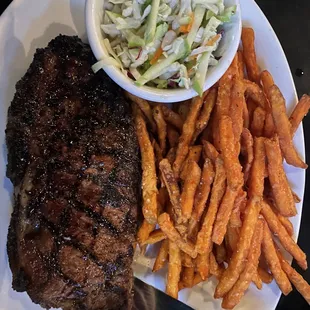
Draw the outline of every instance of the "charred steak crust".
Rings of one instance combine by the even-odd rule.
[[[102,73],[94,75],[90,67],[95,61],[89,46],[81,42],[79,38],[60,35],[49,43],[47,48],[37,50],[30,68],[16,86],[16,94],[9,109],[6,136],[8,155],[7,175],[15,186],[15,204],[9,229],[7,248],[13,276],[13,288],[18,291],[27,291],[32,300],[46,308],[53,307],[67,309],[127,309],[131,307],[133,277],[131,267],[133,256],[132,244],[135,238],[141,176],[138,147],[129,103],[125,100],[119,87]]]

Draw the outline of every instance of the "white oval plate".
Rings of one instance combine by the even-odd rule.
[[[6,243],[7,233],[12,207],[12,186],[9,180],[5,177],[6,163],[5,132],[7,111],[15,91],[15,84],[25,73],[31,62],[36,48],[46,46],[48,42],[60,33],[70,35],[77,34],[82,38],[86,39],[84,21],[84,8],[85,0],[14,0],[11,5],[0,18],[0,141],[3,149],[0,155],[0,195],[1,199],[0,218],[0,309],[25,310],[42,309],[37,305],[33,304],[26,293],[17,293],[11,289],[11,276],[6,251]],[[244,24],[253,27],[256,33],[256,41],[258,61],[262,69],[268,68],[282,91],[287,101],[288,113],[292,110],[297,101],[296,93],[291,74],[285,56],[276,36],[267,20],[253,0],[241,0],[241,6]],[[280,297],[280,291],[273,282],[270,286],[265,285],[260,292],[252,286],[236,309],[258,309],[263,310],[274,309]],[[215,283],[210,282],[190,290],[184,290],[180,295],[180,300],[196,309],[220,309],[220,300],[214,300],[212,296],[214,289]],[[151,274],[150,269],[136,262],[134,266],[135,276],[159,289],[164,291],[165,273]],[[305,174],[303,170],[290,167],[285,167],[293,189],[299,197],[303,197],[305,181]],[[303,132],[300,126],[295,137],[295,144],[303,159],[305,155]],[[297,205],[298,215],[292,219],[295,231],[295,237],[297,237],[300,225],[302,202]]]

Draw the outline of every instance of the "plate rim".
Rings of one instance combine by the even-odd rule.
[[[298,98],[295,83],[289,65],[288,61],[283,48],[279,39],[267,17],[262,10],[254,0],[251,0],[251,5],[255,5],[256,9],[265,20],[267,24],[271,30],[273,35],[279,46],[281,51],[281,58],[284,58],[283,65],[283,69],[289,73],[290,82],[292,86],[292,90],[294,94],[295,105],[298,100]],[[304,196],[306,188],[305,178],[306,174],[305,170],[303,170],[302,189],[303,196],[301,198],[302,203],[300,210],[300,214],[297,219],[294,229],[294,237],[295,241],[297,241],[300,231],[303,207],[304,207]],[[13,0],[0,16],[0,30],[3,23],[4,23],[8,15],[14,10],[15,6],[18,7],[22,3],[27,0]],[[305,160],[305,139],[304,135],[303,124],[299,125],[300,134],[299,138],[302,142],[299,147],[301,157]],[[242,2],[250,0],[241,0],[241,15],[242,13]],[[275,303],[278,304],[281,294]],[[0,104],[4,104],[1,101]],[[49,0],[47,1],[53,1]]]

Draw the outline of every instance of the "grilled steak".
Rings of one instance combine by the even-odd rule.
[[[15,204],[9,229],[7,246],[10,265],[13,275],[13,288],[18,291],[26,291],[34,302],[46,308],[53,307],[67,309],[131,309],[133,277],[131,267],[133,256],[133,243],[135,238],[140,191],[140,167],[138,146],[131,114],[130,104],[125,100],[119,87],[103,74],[94,75],[90,67],[95,61],[90,49],[77,38],[61,35],[49,43],[47,48],[37,50],[34,60],[25,76],[16,84],[16,94],[9,109],[6,135],[8,151],[7,175],[15,186]]]

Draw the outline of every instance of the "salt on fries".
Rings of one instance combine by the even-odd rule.
[[[307,268],[306,255],[292,239],[293,227],[289,217],[296,215],[295,203],[301,201],[291,189],[283,167],[283,161],[300,168],[308,167],[297,153],[293,143],[293,137],[304,116],[310,108],[310,96],[304,95],[290,116],[286,115],[285,100],[268,70],[260,72],[256,61],[253,29],[244,28],[242,34],[243,51],[238,51],[230,67],[218,83],[205,92],[202,97],[179,103],[171,108],[162,104],[154,104],[128,94],[129,98],[134,102],[135,121],[142,158],[143,182],[142,194],[144,219],[138,233],[138,243],[142,250],[155,243],[160,244],[152,272],[156,272],[168,264],[166,293],[177,299],[179,290],[192,287],[214,276],[218,282],[214,294],[214,298],[223,298],[222,307],[230,310],[239,303],[252,281],[259,290],[274,279],[284,294],[288,294],[293,286],[310,302],[310,286],[285,259],[275,242],[291,255],[303,269]]]

